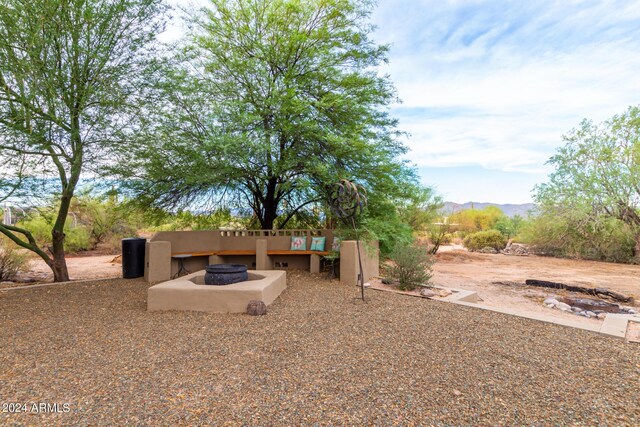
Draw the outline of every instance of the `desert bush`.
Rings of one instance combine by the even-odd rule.
[[[498,230],[502,234],[508,239],[512,238],[518,234],[522,228],[525,221],[520,215],[516,215],[510,218],[506,216],[501,217],[494,225],[494,229]]]
[[[488,230],[471,234],[465,237],[463,243],[466,248],[471,251],[479,250],[486,247],[490,247],[499,250],[504,249],[507,243],[507,238],[498,231],[496,230]]]
[[[402,290],[412,290],[421,285],[427,285],[432,276],[432,272],[433,258],[427,253],[427,249],[422,246],[399,243],[396,245],[391,253],[390,258],[393,262],[390,272],[390,276],[399,283],[398,287]]]
[[[626,263],[634,262],[634,231],[623,222],[613,218],[600,217],[596,219],[589,217],[575,208],[568,215],[553,211],[546,212],[527,223],[519,236],[523,242],[529,244],[534,252],[553,256]]]
[[[364,242],[375,240],[379,242],[380,257],[383,259],[389,258],[393,250],[396,245],[410,245],[414,240],[413,232],[407,224],[401,222],[397,216],[391,216],[388,221],[377,218],[364,218],[358,225],[357,235],[360,240]],[[334,235],[343,240],[355,240],[356,234],[350,224],[340,224],[334,231]]]
[[[403,222],[397,217],[393,217],[393,221],[389,221],[379,218],[366,218],[363,222],[363,226],[369,234],[371,239],[379,240],[381,257],[389,257],[393,250],[398,245],[408,245],[412,243],[414,239],[413,235],[413,231],[409,225]]]
[[[64,230],[65,236],[64,247],[66,252],[76,252],[88,250],[92,247],[90,240],[90,232],[87,227],[80,225],[74,226],[71,221],[67,221]],[[38,214],[19,223],[20,226],[30,231],[40,246],[45,248],[50,246],[52,240],[51,231],[53,218]]]
[[[119,202],[116,194],[112,192],[96,196],[92,195],[92,191],[87,189],[72,200],[71,210],[78,225],[85,227],[89,234],[89,250],[96,249],[99,245],[104,249],[115,250],[119,248],[121,239],[127,237],[133,237],[138,235],[138,230],[146,226],[144,214],[127,202]]]
[[[87,226],[65,226],[65,239],[64,244],[65,252],[71,253],[90,250],[94,248],[94,246],[91,242],[91,233]]]
[[[467,209],[456,212],[450,216],[448,222],[451,224],[456,224],[456,229],[466,234],[481,231],[485,231],[493,228],[500,219],[504,217],[504,213],[498,208],[494,206],[489,206],[481,210],[475,209]]]
[[[428,231],[428,240],[431,245],[430,254],[436,254],[439,249],[441,245],[449,243],[452,238],[452,234],[448,231],[450,231],[450,226],[443,224],[431,224]]]
[[[9,281],[14,280],[19,272],[25,270],[28,264],[28,259],[26,255],[18,250],[2,239],[0,242],[0,281]]]

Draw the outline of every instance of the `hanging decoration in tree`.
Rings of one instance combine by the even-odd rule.
[[[343,178],[332,187],[329,198],[329,204],[332,214],[339,219],[352,224],[355,233],[358,256],[359,270],[358,279],[361,290],[361,296],[363,301],[365,300],[364,293],[364,275],[360,251],[358,232],[355,220],[356,216],[362,214],[367,204],[366,191],[363,187]]]

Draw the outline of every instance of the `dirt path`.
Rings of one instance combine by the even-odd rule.
[[[67,264],[71,280],[78,280],[122,277],[122,266],[120,262],[114,262],[117,255],[95,255],[91,256],[71,256],[67,258]],[[29,270],[24,276],[40,281],[53,281],[53,276],[48,266],[40,259],[32,259]]]
[[[486,284],[498,281],[512,281],[523,282],[527,279],[535,279],[560,282],[591,287],[604,287],[640,299],[640,266],[590,261],[571,260],[536,256],[513,256],[470,253],[463,250],[455,250],[438,254],[435,269],[437,277],[444,281],[466,282],[472,284]]]
[[[620,292],[635,298],[637,307],[640,300],[640,266],[587,261],[572,260],[533,256],[514,256],[470,253],[464,250],[444,250],[437,255],[432,282],[437,285],[476,291],[483,300],[483,304],[490,306],[517,308],[524,313],[533,314],[542,314],[551,318],[559,318],[581,322],[598,322],[598,320],[590,319],[544,307],[542,301],[549,296],[586,296],[563,291],[516,285],[515,283],[524,283],[526,279],[537,279],[591,287],[601,287]]]

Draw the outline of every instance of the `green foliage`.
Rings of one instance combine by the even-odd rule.
[[[471,251],[475,251],[487,247],[493,248],[497,250],[501,250],[505,248],[507,243],[507,239],[503,234],[496,230],[488,230],[474,233],[466,236],[463,242],[466,248]]]
[[[399,215],[402,221],[410,226],[414,232],[422,232],[431,230],[432,224],[438,216],[438,211],[442,208],[443,204],[442,198],[435,194],[434,188],[417,186],[411,193],[408,199],[398,202],[398,209]]]
[[[397,99],[390,79],[376,72],[376,67],[385,61],[388,48],[374,44],[368,19],[372,3],[358,0],[257,0],[235,1],[212,0],[195,22],[179,64],[169,64],[162,72],[156,100],[159,104],[147,117],[138,134],[140,142],[133,153],[128,150],[122,154],[120,171],[134,178],[127,183],[143,205],[172,209],[199,206],[249,209],[261,228],[286,228],[291,220],[304,224],[325,201],[330,186],[344,177],[365,186],[368,192],[389,195],[399,192],[414,179],[413,172],[401,158],[406,149],[398,138],[397,121],[389,116],[389,105]]]
[[[450,225],[442,223],[436,224],[431,224],[428,230],[428,240],[431,245],[430,254],[436,254],[442,244],[446,244],[451,242],[454,236],[450,233],[451,227]]]
[[[91,196],[92,190],[88,189],[72,199],[71,208],[74,221],[88,231],[89,239],[89,249],[94,249],[99,245],[111,241],[113,250],[119,247],[121,238],[136,236],[140,221],[132,210],[125,204],[118,203],[115,195]]]
[[[508,239],[512,238],[518,234],[522,228],[524,224],[524,219],[519,215],[515,215],[510,218],[506,216],[500,217],[496,223],[495,222],[494,228],[504,235]]]
[[[382,258],[389,257],[394,247],[399,244],[409,244],[413,242],[417,233],[429,227],[441,205],[441,198],[435,194],[433,189],[421,185],[415,181],[413,175],[407,170],[407,175],[402,178],[403,184],[398,183],[396,191],[368,192],[368,205],[358,225],[380,242],[380,254]]]
[[[481,210],[473,209],[468,209],[462,210],[451,215],[448,220],[448,224],[456,224],[455,229],[465,234],[489,230],[495,227],[498,222],[505,217],[503,212],[498,208],[494,206],[489,206]]]
[[[33,236],[40,247],[47,248],[51,246],[52,242],[52,237],[51,233],[53,216],[45,213],[33,215],[19,223],[20,226],[31,231]],[[85,251],[91,249],[90,235],[90,231],[86,226],[80,225],[74,226],[71,221],[65,224],[64,232],[66,237],[64,243],[64,248],[66,252],[74,252]]]
[[[249,228],[249,219],[235,217],[227,210],[219,210],[210,213],[196,214],[189,211],[182,211],[175,214],[164,214],[161,218],[156,217],[154,226],[150,227],[150,230],[155,231],[203,230],[228,229],[242,229]]]
[[[595,220],[589,215],[589,208],[567,210],[560,207],[555,210],[547,210],[534,218],[526,224],[521,233],[522,241],[532,246],[533,250],[539,253],[563,257],[598,260],[612,262],[634,262],[634,234],[632,229],[622,221],[608,217],[600,217]]]
[[[551,182],[535,187],[535,198],[541,213],[541,224],[536,224],[536,228],[541,234],[531,238],[543,245],[552,246],[562,253],[573,253],[577,256],[586,256],[592,258],[622,259],[629,245],[624,243],[630,234],[635,242],[632,251],[636,262],[640,262],[640,107],[630,107],[626,112],[598,125],[586,120],[563,137],[565,144],[549,161],[556,169],[550,176]],[[619,244],[613,247],[621,249],[622,253],[598,242],[604,243],[611,238]],[[547,223],[553,215],[558,223],[550,227]],[[553,239],[557,235],[562,237],[564,242]],[[540,242],[544,238],[548,238],[549,242]]]
[[[380,256],[383,258],[388,258],[396,244],[410,244],[413,240],[413,233],[408,225],[400,221],[396,221],[397,218],[391,217],[392,221],[387,221],[377,218],[368,217],[361,220],[356,231],[347,224],[342,224],[334,230],[334,234],[342,240],[356,240],[356,235],[361,241],[365,242],[375,240],[379,241]]]
[[[427,285],[432,276],[433,259],[427,252],[426,248],[416,245],[411,245],[404,243],[399,243],[394,247],[390,257],[393,262],[390,272],[391,277],[399,283],[398,287],[402,290],[412,290],[421,285]]]
[[[65,252],[73,253],[77,252],[86,251],[92,249],[93,245],[91,241],[91,232],[86,226],[73,226],[67,225],[65,228],[65,234],[66,236],[64,244]]]
[[[10,281],[15,279],[18,273],[25,270],[28,265],[28,260],[26,254],[22,253],[16,249],[14,245],[9,244],[5,238],[0,239],[0,281]]]
[[[363,220],[363,226],[370,232],[373,239],[379,240],[380,248],[380,255],[384,258],[390,255],[393,248],[399,245],[407,245],[414,241],[413,232],[409,225],[399,220],[398,216],[391,216],[388,221],[382,218],[376,218],[369,217]]]
[[[69,217],[64,226],[65,239],[64,246],[65,251],[70,252],[93,250],[99,245],[104,249],[119,250],[121,246],[121,238],[137,236],[137,229],[145,227],[142,217],[125,203],[118,203],[115,196],[91,196],[91,190],[85,190],[77,197],[73,198],[70,204],[71,210]],[[56,219],[59,200],[53,199],[45,206],[30,212],[18,225],[24,229],[28,229],[40,247],[49,248],[52,244],[52,235],[51,230]]]

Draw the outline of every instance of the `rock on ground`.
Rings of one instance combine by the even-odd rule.
[[[247,314],[255,316],[262,315],[266,315],[267,313],[267,308],[266,304],[262,301],[257,300],[253,300],[248,303],[247,310]]]

